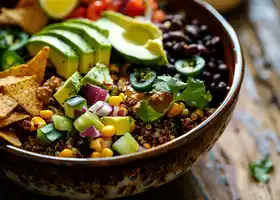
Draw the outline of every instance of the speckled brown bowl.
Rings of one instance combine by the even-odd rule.
[[[45,156],[22,150],[12,146],[2,146],[0,150],[0,155],[1,159],[0,168],[3,170],[7,177],[31,190],[47,195],[83,200],[84,199],[103,199],[121,197],[135,194],[164,184],[174,179],[190,169],[198,160],[202,154],[210,150],[225,129],[230,119],[237,101],[243,77],[244,69],[241,48],[236,35],[232,28],[219,13],[207,4],[200,1],[184,0],[172,0],[167,9],[184,9],[190,17],[195,17],[200,21],[208,25],[213,33],[221,37],[224,46],[225,62],[230,68],[230,78],[231,88],[225,100],[213,115],[193,130],[179,137],[172,141],[151,150],[134,154],[110,158],[98,159],[69,159]]]

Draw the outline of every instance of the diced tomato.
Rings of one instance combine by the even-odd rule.
[[[122,4],[122,0],[101,0],[105,3],[107,10],[115,11],[119,11]]]
[[[93,1],[95,2],[90,3],[87,9],[86,14],[87,18],[88,18],[95,21],[98,20],[103,12],[104,11],[106,10],[106,6],[103,1]]]
[[[162,22],[165,18],[166,16],[165,12],[164,12],[161,10],[156,10],[153,15],[152,20],[154,22],[158,23]]]
[[[151,5],[153,9],[153,10],[157,10],[158,9],[158,5],[156,1],[157,0],[150,0]]]
[[[86,12],[86,8],[81,6],[77,8],[70,14],[70,15],[66,17],[68,19],[72,18],[76,18],[85,17]]]
[[[125,14],[127,14],[129,16],[133,17],[143,15],[143,14],[145,11],[145,5],[143,1],[144,0],[130,0],[127,4],[125,8]]]

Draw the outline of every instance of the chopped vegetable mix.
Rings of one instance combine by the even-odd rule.
[[[102,0],[82,1],[74,0],[62,2],[58,8],[54,2],[40,0],[41,8],[49,18],[54,18],[57,23],[49,25],[31,37],[21,30],[9,28],[0,31],[0,97],[4,100],[0,105],[3,111],[0,116],[0,138],[20,148],[41,154],[69,158],[105,158],[145,151],[170,141],[194,128],[214,113],[216,107],[222,102],[228,91],[228,68],[219,52],[222,47],[219,37],[214,36],[208,31],[207,26],[186,18],[184,14],[166,14],[155,1],[133,0]],[[253,176],[260,181],[267,181],[273,164],[267,160],[263,160],[254,163],[250,166]],[[151,17],[152,21],[143,20]],[[30,57],[35,57],[26,64]],[[14,130],[9,135],[9,130]]]

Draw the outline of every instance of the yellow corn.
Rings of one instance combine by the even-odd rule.
[[[120,93],[119,95],[122,99],[122,101],[125,101],[126,99],[126,95],[124,93]]]
[[[90,148],[98,152],[102,152],[102,148],[103,150],[100,140],[96,139],[97,140],[92,140],[90,143]]]
[[[144,146],[144,148],[149,149],[151,148],[150,144],[146,143],[142,146]]]
[[[73,154],[72,150],[68,149],[65,149],[59,153],[59,157],[72,157],[73,155]]]
[[[108,103],[112,106],[120,106],[120,104],[123,100],[122,97],[118,96],[111,96],[110,98],[109,96]]]
[[[51,119],[53,115],[53,112],[50,110],[41,110],[40,113],[40,117],[44,119]]]
[[[171,118],[179,115],[182,113],[184,109],[183,108],[182,110],[183,106],[181,106],[177,103],[174,103],[168,111],[167,116]]]
[[[179,106],[182,111],[181,114],[182,114],[185,108],[185,104],[181,102],[180,101]]]
[[[113,151],[111,149],[107,148],[105,148],[104,150],[103,148],[102,155],[104,157],[112,157],[113,155]]]
[[[98,152],[94,152],[91,154],[91,158],[101,158],[102,157],[102,153]]]
[[[106,137],[107,138],[113,137],[116,131],[115,127],[112,125],[108,125],[106,126],[103,128],[102,128],[101,132],[102,136]]]
[[[196,109],[195,112],[199,117],[203,118],[204,116],[204,111],[201,109]]]
[[[135,130],[136,126],[134,121],[132,124],[131,122],[130,131],[131,133]]]
[[[33,132],[35,128],[35,130],[43,127],[47,124],[46,123],[45,120],[40,117],[33,117],[31,120],[31,129]]]

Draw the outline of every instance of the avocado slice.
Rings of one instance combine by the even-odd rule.
[[[130,122],[129,117],[103,117],[102,119],[101,117],[101,122],[105,125],[113,125],[115,127],[116,131],[116,135],[123,135],[130,132]]]
[[[168,61],[162,45],[162,32],[153,24],[151,22],[141,21],[129,17],[116,12],[106,11],[104,13],[104,17],[94,23],[101,28],[109,30],[109,36],[108,38],[114,48],[129,61],[132,63],[147,65],[167,65]]]
[[[96,62],[100,62],[106,65],[109,65],[110,61],[111,52],[112,46],[108,39],[96,30],[88,26],[82,24],[66,22],[64,23],[59,23],[50,25],[44,28],[43,30],[59,29],[67,30],[75,33],[81,35],[86,42],[91,46],[96,49]]]
[[[65,101],[70,98],[76,95],[80,91],[81,87],[81,80],[82,78],[79,72],[75,72],[71,77],[66,80],[66,81],[58,90],[54,95],[54,98],[63,106]]]
[[[51,30],[45,31],[38,33],[41,35],[48,35],[56,37],[66,43],[70,45],[78,54],[80,59],[79,70],[80,73],[83,74],[87,73],[94,65],[95,61],[95,50],[79,35],[66,30],[58,29],[55,29]]]
[[[72,47],[57,38],[52,36],[42,35],[43,36],[38,35],[36,36],[31,37],[27,43],[27,48],[31,56],[35,56],[44,46],[48,46],[52,49],[50,52],[49,59],[54,66],[55,66],[57,74],[65,78],[69,77],[78,70],[79,64],[79,57]]]
[[[95,24],[96,23],[92,21],[85,18],[78,18],[74,19],[71,19],[66,22],[75,23],[86,25],[96,30],[106,37],[107,39],[109,35],[109,31],[105,29],[103,29],[99,27]]]

